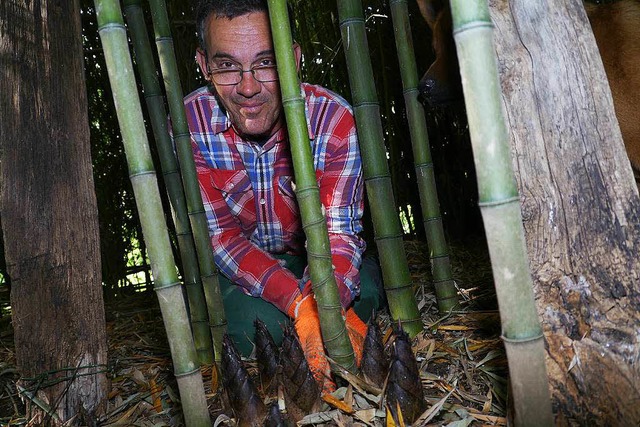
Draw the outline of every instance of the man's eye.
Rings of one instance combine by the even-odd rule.
[[[225,70],[233,70],[240,69],[238,65],[232,62],[228,61],[223,61],[216,64],[216,68],[218,69]]]
[[[261,60],[255,65],[258,67],[272,67],[276,65],[275,60],[271,58],[266,58]]]

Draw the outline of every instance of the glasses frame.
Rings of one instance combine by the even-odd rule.
[[[203,52],[205,57],[207,61],[207,72],[208,72],[215,84],[222,86],[234,86],[240,84],[244,77],[244,73],[251,72],[252,76],[257,82],[264,83],[278,81],[278,74],[276,65],[270,66],[258,66],[252,67],[248,69],[242,69],[239,64],[237,65],[241,68],[237,70],[229,70],[211,69],[207,51],[205,49]],[[219,83],[214,76],[222,74],[231,74],[235,73],[240,76],[236,83]],[[275,79],[265,80],[261,80],[256,77],[256,72],[262,69],[274,69],[276,73]]]
[[[242,82],[245,73],[250,72],[255,80],[261,83],[266,83],[275,81],[279,81],[278,80],[277,66],[258,66],[245,70],[246,69],[230,70],[210,69],[209,73],[216,84],[223,86],[234,86],[239,84]],[[237,82],[233,83],[221,83],[216,80],[216,76],[222,75],[220,74],[234,74],[239,76]],[[275,78],[266,80],[260,79],[256,77],[256,71],[264,70],[267,69],[271,69],[275,70]]]

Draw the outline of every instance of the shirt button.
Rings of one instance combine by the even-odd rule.
[[[266,201],[264,198],[261,198],[259,201],[260,204],[263,205],[267,202]]]

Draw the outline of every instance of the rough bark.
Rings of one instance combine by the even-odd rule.
[[[533,275],[538,309],[545,331],[548,370],[556,413],[584,425],[638,425],[640,421],[640,372],[638,368],[640,309],[640,200],[621,137],[605,72],[581,0],[490,0],[506,116],[511,135],[513,161],[517,176],[531,269]]]
[[[0,2],[0,144],[2,225],[8,271],[12,281],[11,301],[17,362],[24,386],[53,407],[59,420],[64,421],[76,415],[75,423],[88,423],[104,402],[108,384],[106,377],[106,338],[100,267],[97,208],[91,167],[87,105],[83,68],[79,1],[44,1],[10,0]]]

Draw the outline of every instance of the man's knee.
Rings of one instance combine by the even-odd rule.
[[[248,356],[252,353],[255,329],[254,322],[258,317],[264,322],[274,338],[276,345],[280,345],[282,338],[282,326],[288,321],[288,317],[271,304],[261,299],[246,295],[237,285],[229,283],[225,278],[224,283],[221,279],[221,289],[225,314],[227,321],[227,333],[233,340],[240,353],[244,356]]]
[[[386,303],[380,268],[376,259],[372,257],[364,257],[360,270],[360,295],[354,301],[354,309],[360,318],[367,322],[370,318],[374,309],[377,310],[385,306]]]

